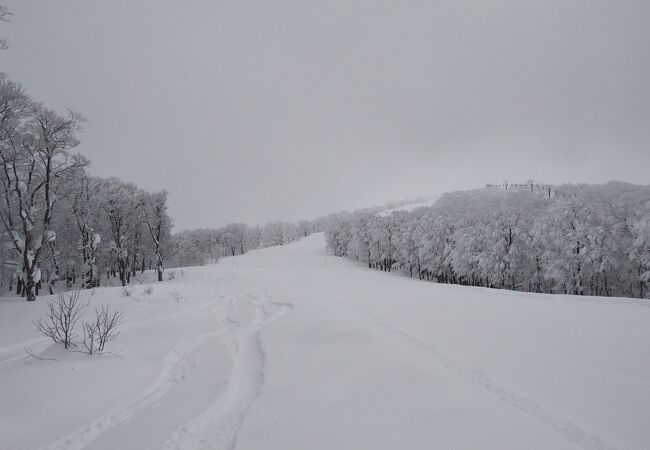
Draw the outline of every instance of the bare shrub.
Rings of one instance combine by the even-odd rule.
[[[96,322],[83,322],[83,329],[84,335],[83,342],[84,346],[89,354],[93,354],[96,347],[97,338],[97,333]]]
[[[143,292],[142,290],[143,295],[150,295],[153,293],[154,289],[152,285],[148,284],[147,286],[143,288]]]
[[[102,305],[99,311],[97,309],[97,316],[99,344],[98,351],[103,351],[106,343],[115,340],[119,334],[117,328],[123,321],[123,313],[117,310],[111,311],[108,305]]]
[[[184,296],[177,290],[172,290],[174,291],[169,291],[169,292],[172,297],[177,303],[181,303],[185,301],[186,300]]]
[[[83,311],[88,305],[79,302],[80,296],[80,290],[73,290],[68,293],[59,293],[57,300],[48,302],[49,311],[45,319],[40,319],[36,322],[32,322],[37,329],[45,336],[51,339],[56,343],[63,343],[66,350],[70,345],[74,345],[71,341],[77,336],[74,330],[76,324],[80,318]]]
[[[94,322],[84,322],[84,345],[89,354],[93,354],[95,350],[102,352],[104,350],[106,343],[113,341],[118,337],[119,333],[117,327],[123,323],[123,313],[117,310],[111,311],[109,305],[101,305],[101,307],[95,309],[96,315]]]
[[[125,297],[131,297],[133,293],[133,289],[127,286],[124,286],[122,290],[122,295]]]

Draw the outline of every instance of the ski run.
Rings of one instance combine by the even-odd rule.
[[[327,254],[323,234],[315,234],[297,242],[220,260],[217,264],[177,270],[175,279],[154,284],[150,295],[138,286],[126,297],[121,288],[98,288],[81,292],[91,308],[105,302],[125,313],[119,337],[105,353],[90,356],[80,351],[62,349],[40,336],[30,322],[45,315],[47,296],[26,307],[23,298],[2,298],[0,307],[0,449],[13,449],[351,449],[650,449],[650,304],[647,300],[531,294],[421,282],[400,275],[367,270],[363,265]]]

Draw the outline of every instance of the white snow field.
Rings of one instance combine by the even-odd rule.
[[[298,449],[650,449],[650,303],[641,300],[538,295],[434,284],[376,271],[327,254],[322,233],[290,245],[255,251],[205,267],[176,270],[176,279],[154,285],[153,295],[145,296],[135,287],[134,297],[124,297],[118,287],[83,293],[91,304],[109,303],[125,312],[123,331],[108,354],[90,356],[60,349],[38,336],[30,322],[44,314],[47,299],[41,296],[35,305],[11,298],[0,298],[0,449]],[[53,360],[24,359],[24,347]],[[174,290],[185,298],[176,302]]]
[[[383,211],[377,214],[378,216],[382,217],[386,217],[392,214],[392,213],[400,211],[409,212],[419,208],[429,207],[433,206],[440,197],[438,194],[437,196],[433,196],[424,200],[411,203],[394,208]]]

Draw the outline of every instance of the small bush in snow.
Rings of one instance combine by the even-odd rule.
[[[122,291],[122,295],[126,297],[131,297],[133,293],[133,289],[129,287],[125,286]]]
[[[167,271],[168,275],[168,280],[172,280],[175,279],[175,270],[169,270]]]
[[[97,333],[96,324],[93,322],[83,322],[83,334],[84,332],[83,342],[84,346],[89,354],[93,354],[96,348],[97,344]]]
[[[106,343],[113,341],[118,337],[119,333],[117,328],[123,321],[123,313],[116,310],[111,311],[109,306],[101,305],[101,307],[95,309],[96,315],[95,320],[91,322],[84,322],[84,345],[89,354],[93,354],[95,350],[100,352],[104,351]]]
[[[147,286],[143,288],[143,295],[150,295],[153,293],[153,289],[154,290],[152,285],[147,285]]]
[[[48,302],[49,311],[47,315],[46,319],[39,319],[38,322],[32,322],[37,329],[45,336],[51,339],[56,343],[63,343],[66,350],[72,343],[72,339],[76,338],[75,326],[80,318],[83,311],[88,305],[79,302],[80,294],[80,290],[73,290],[66,294],[59,292],[57,300]]]
[[[178,303],[181,303],[185,301],[186,300],[181,293],[177,290],[172,290],[174,291],[170,291],[170,294],[174,300]]]

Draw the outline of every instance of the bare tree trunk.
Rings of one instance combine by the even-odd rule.
[[[120,281],[122,286],[126,286],[127,282],[127,274],[128,270],[127,265],[127,261],[121,259],[119,260],[118,261],[118,268]]]
[[[156,252],[156,269],[159,283],[160,282],[161,282],[163,278],[163,271],[164,269],[162,256],[157,247]]]
[[[29,301],[35,301],[36,299],[36,284],[33,278],[33,274],[28,274],[26,283],[25,284],[25,292],[26,300]]]

